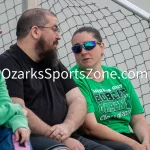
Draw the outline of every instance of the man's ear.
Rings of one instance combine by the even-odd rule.
[[[40,35],[41,37],[41,30],[36,26],[34,26],[32,27],[30,33],[31,31],[31,35],[35,40],[39,39]]]

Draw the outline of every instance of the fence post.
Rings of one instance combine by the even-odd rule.
[[[36,8],[38,4],[36,3],[38,3],[37,0],[22,0],[22,13],[27,10],[32,8]]]

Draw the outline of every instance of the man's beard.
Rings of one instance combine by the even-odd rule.
[[[57,65],[59,61],[56,49],[55,51],[53,50],[54,51],[50,51],[45,53],[45,57],[40,61],[40,66],[44,68],[52,68],[56,66],[57,66]]]
[[[50,47],[47,49],[46,50],[45,45],[47,45],[44,39],[41,37],[37,45],[38,49],[41,49],[42,51],[43,52],[39,52],[39,56],[41,61],[40,62],[40,66],[43,68],[51,68],[56,66],[57,65],[59,61],[57,53],[57,49],[52,49],[54,48]],[[58,41],[56,41],[52,44],[58,44]]]

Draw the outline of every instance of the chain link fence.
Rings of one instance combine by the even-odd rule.
[[[132,13],[128,11],[120,11],[122,10],[113,11],[107,7],[103,8],[99,8],[96,3],[89,3],[82,0],[38,0],[38,7],[51,10],[57,15],[59,22],[59,26],[61,31],[61,35],[62,39],[60,40],[58,49],[59,57],[63,63],[68,69],[75,64],[75,59],[71,49],[72,46],[70,41],[75,30],[83,26],[92,26],[98,29],[102,35],[105,46],[105,53],[103,59],[103,64],[110,66],[116,66],[123,71],[130,72],[130,77],[143,106],[145,110],[145,115],[150,125],[150,60],[150,24]],[[16,23],[18,18],[22,12],[22,4],[21,0],[0,0],[0,29],[2,29],[3,33],[0,38],[0,53],[4,52],[12,44],[16,42],[16,37],[15,33]]]
[[[105,45],[105,50],[103,60],[104,65],[112,66],[116,66],[123,71],[130,72],[129,76],[131,76],[133,84],[144,108],[146,113],[145,114],[150,124],[150,98],[149,100],[150,94],[150,24],[146,21],[143,20],[132,13],[128,11],[123,12],[120,10],[115,11],[111,11],[107,7],[99,9],[95,3],[88,3],[82,0],[62,0],[64,1],[58,0],[38,0],[38,7],[48,9],[53,11],[57,15],[62,38],[59,44],[59,48],[58,50],[60,59],[65,65],[68,69],[75,64],[75,59],[71,49],[72,46],[70,41],[75,30],[82,26],[93,26],[99,30],[103,38]]]
[[[11,45],[16,42],[16,27],[17,21],[20,16],[22,13],[22,0],[0,0],[0,29],[2,30],[2,34],[0,36],[0,54],[2,53],[10,47],[10,45]]]

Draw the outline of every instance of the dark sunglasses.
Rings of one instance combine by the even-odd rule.
[[[82,47],[83,48],[88,51],[93,49],[96,45],[96,44],[100,44],[100,42],[94,41],[86,41],[88,42],[84,42],[81,46],[81,44],[75,44],[72,48],[73,53],[75,53],[76,54],[81,52],[82,51]]]

